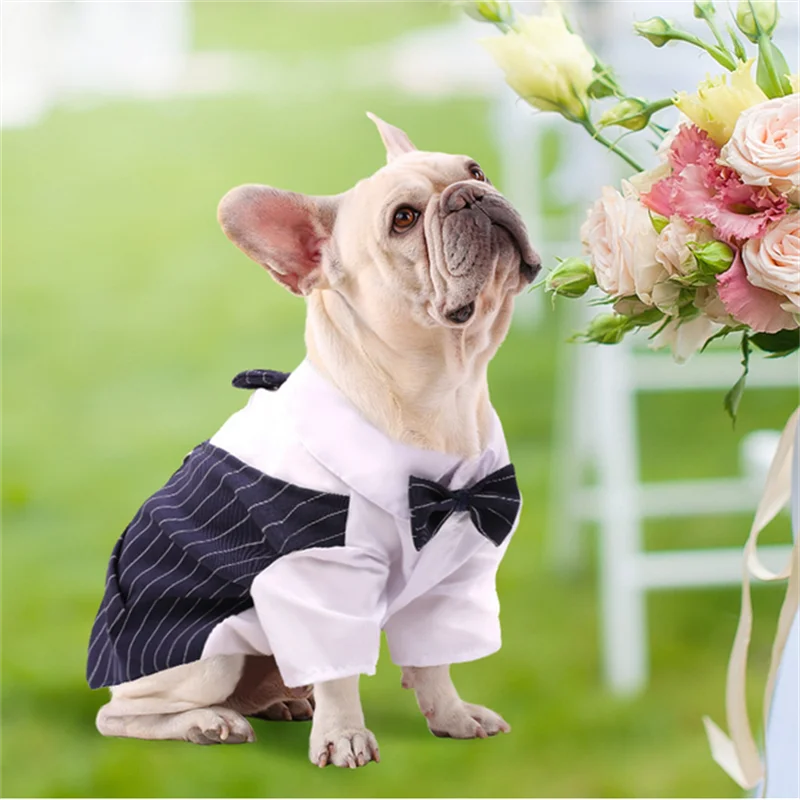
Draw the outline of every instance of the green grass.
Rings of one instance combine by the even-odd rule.
[[[228,244],[213,217],[218,199],[238,182],[258,181],[312,193],[340,192],[383,163],[380,141],[363,114],[367,108],[406,128],[420,146],[474,154],[490,176],[498,170],[485,105],[478,101],[417,102],[389,92],[372,93],[336,88],[308,102],[281,97],[180,100],[149,104],[114,103],[92,109],[56,112],[37,128],[3,133],[4,378],[2,794],[21,797],[484,796],[731,796],[736,788],[710,760],[699,718],[706,712],[723,721],[723,673],[736,621],[738,592],[731,590],[654,594],[649,603],[653,677],[646,693],[629,701],[611,697],[600,680],[593,537],[586,531],[587,559],[574,574],[557,574],[548,563],[547,522],[553,448],[554,388],[567,332],[550,311],[538,329],[515,328],[491,368],[492,395],[504,424],[526,501],[521,524],[499,575],[505,647],[490,659],[453,668],[462,696],[498,709],[513,724],[513,734],[488,741],[458,742],[431,738],[410,694],[399,689],[399,671],[384,656],[377,677],[362,680],[366,716],[381,745],[383,762],[355,772],[313,769],[306,760],[308,725],[257,723],[258,744],[228,749],[104,739],[94,730],[94,715],[106,696],[88,691],[83,678],[86,642],[103,587],[105,566],[114,541],[142,500],[162,483],[190,447],[210,435],[247,397],[228,386],[233,373],[252,366],[291,369],[302,357],[303,306]],[[793,392],[749,393],[735,433],[721,411],[721,392],[650,397],[640,403],[644,475],[648,480],[734,473],[738,439],[752,428],[781,427],[796,400]],[[267,24],[276,50],[328,52],[388,37],[399,26],[442,20],[442,8],[420,4],[357,4],[318,11],[261,4],[200,4],[196,37],[202,47],[262,47],[258,32]],[[737,544],[747,535],[747,518],[656,523],[646,531],[653,547]],[[753,699],[766,670],[771,616],[780,600],[776,590],[758,590]],[[775,535],[787,535],[785,519]]]

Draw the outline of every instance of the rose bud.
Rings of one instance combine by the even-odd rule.
[[[597,285],[593,269],[581,259],[574,257],[566,260],[548,274],[545,283],[546,291],[569,298],[578,298],[583,296],[591,286]]]

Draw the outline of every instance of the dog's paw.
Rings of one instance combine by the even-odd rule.
[[[363,766],[370,761],[380,762],[378,745],[374,735],[365,728],[335,728],[322,733],[312,730],[309,753],[310,761],[321,768],[330,764],[340,767],[354,768]]]
[[[511,731],[510,725],[498,714],[487,708],[462,701],[460,704],[440,709],[433,709],[425,713],[429,728],[435,736],[461,739],[484,738],[495,735],[501,732],[506,733]]]
[[[192,710],[183,713],[181,721],[185,723],[185,739],[190,742],[203,745],[216,744],[239,744],[255,741],[255,733],[247,720],[237,712],[218,706],[208,708]]]
[[[314,710],[311,702],[306,699],[301,700],[290,700],[276,703],[270,706],[264,711],[253,716],[274,721],[306,721],[312,719]]]

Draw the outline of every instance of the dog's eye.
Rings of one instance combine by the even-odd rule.
[[[396,232],[404,232],[412,228],[420,216],[419,212],[412,208],[408,207],[401,207],[394,213],[392,229]]]
[[[473,165],[470,169],[470,173],[475,180],[486,182],[486,177],[482,170],[477,165]]]

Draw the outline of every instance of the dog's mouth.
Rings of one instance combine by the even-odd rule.
[[[446,318],[451,322],[458,325],[464,324],[471,319],[475,312],[476,305],[475,300],[462,306],[453,311],[446,314]]]

